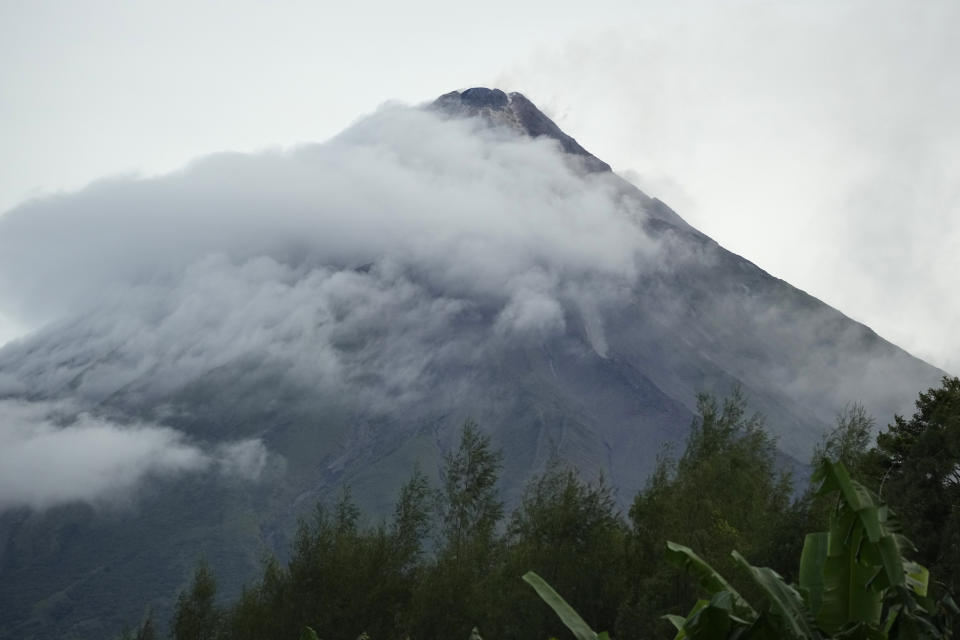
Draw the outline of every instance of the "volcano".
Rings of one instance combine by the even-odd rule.
[[[475,87],[418,107],[386,106],[327,142],[267,154],[217,154],[162,177],[102,180],[79,192],[24,203],[0,218],[0,297],[42,328],[0,349],[0,425],[6,454],[0,505],[0,637],[103,637],[141,616],[145,602],[163,619],[201,554],[212,565],[227,598],[256,574],[263,552],[286,553],[296,519],[348,486],[367,514],[386,514],[415,463],[434,476],[469,417],[505,452],[501,486],[507,504],[516,502],[525,483],[552,459],[567,460],[590,477],[603,473],[625,506],[642,487],[664,445],[683,445],[701,392],[725,395],[739,387],[775,437],[784,466],[802,470],[815,444],[843,408],[856,401],[881,422],[910,408],[917,391],[937,384],[943,372],[901,350],[858,322],[718,245],[662,202],[621,178],[520,94]]]

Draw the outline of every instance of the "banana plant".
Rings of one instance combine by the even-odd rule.
[[[898,532],[893,512],[863,485],[851,479],[845,467],[839,462],[824,461],[814,475],[818,495],[837,494],[837,503],[831,515],[829,531],[806,535],[800,561],[799,586],[790,585],[772,569],[754,566],[734,550],[731,555],[763,595],[763,603],[751,604],[718,572],[688,547],[668,541],[667,559],[693,576],[710,598],[697,601],[687,616],[665,615],[677,630],[674,640],[826,640],[873,640],[940,639],[949,637],[949,624],[935,623],[941,611],[953,616],[958,608],[949,597],[937,604],[926,594],[930,576],[924,567],[906,559],[903,554],[913,546]],[[554,610],[578,640],[598,640],[607,634],[596,634],[547,583],[532,572],[523,577]]]
[[[742,598],[710,567],[685,547],[668,542],[668,558],[692,573],[712,599],[693,610],[685,619],[675,615],[669,618],[678,631],[676,638],[792,638],[796,640],[812,640],[824,638],[858,638],[873,640],[896,638],[943,638],[945,633],[930,620],[936,606],[927,595],[929,575],[924,567],[905,558],[903,553],[913,547],[899,532],[893,512],[865,487],[851,478],[841,462],[824,461],[814,474],[818,495],[837,494],[836,504],[831,514],[829,531],[807,534],[800,560],[799,585],[791,586],[771,569],[751,566],[737,551],[732,552],[735,561],[748,574],[764,596],[764,605],[752,612],[746,608]],[[702,632],[704,616],[709,616],[728,631],[717,636],[714,626]],[[730,607],[725,608],[721,594],[730,594]]]
[[[813,476],[819,484],[817,495],[838,494],[837,503],[831,514],[829,531],[807,534],[801,556],[799,574],[800,589],[804,592],[808,606],[823,632],[840,637],[914,638],[921,637],[939,638],[945,635],[931,620],[938,606],[928,595],[929,573],[926,568],[905,558],[904,553],[914,549],[912,544],[900,534],[895,514],[864,486],[852,479],[842,463],[824,461]]]
[[[610,640],[607,632],[596,633],[582,618],[546,581],[533,571],[529,571],[523,576],[523,580],[533,587],[542,600],[551,607],[565,625],[573,634],[576,640]]]

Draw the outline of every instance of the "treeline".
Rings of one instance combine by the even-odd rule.
[[[556,463],[529,484],[519,506],[507,516],[496,492],[501,455],[471,421],[464,424],[459,448],[445,458],[441,487],[433,488],[418,469],[400,491],[391,521],[375,527],[360,526],[358,510],[347,491],[334,507],[318,506],[313,518],[300,524],[288,565],[266,561],[261,578],[229,606],[217,605],[215,578],[204,564],[197,569],[192,585],[180,595],[169,627],[175,640],[296,639],[308,625],[324,640],[354,640],[365,633],[374,640],[468,638],[475,627],[487,638],[567,638],[563,625],[519,577],[530,569],[540,574],[595,628],[608,629],[619,639],[673,637],[675,631],[661,616],[687,612],[698,595],[694,582],[667,562],[664,551],[668,539],[690,547],[727,577],[742,594],[756,596],[749,580],[739,576],[729,553],[735,548],[754,565],[769,566],[794,583],[804,534],[822,528],[832,506],[808,489],[797,496],[791,477],[777,469],[775,443],[758,416],[749,413],[744,398],[737,392],[721,402],[705,394],[699,398],[698,413],[682,455],[663,453],[644,490],[636,496],[625,518],[617,509],[610,487],[601,481],[588,482],[574,470]],[[960,592],[960,378],[944,378],[942,386],[920,394],[913,417],[899,417],[872,443],[873,423],[860,406],[847,410],[813,456],[838,460],[898,512],[905,535],[918,545],[913,558],[930,569],[934,596]],[[150,616],[129,638],[148,640],[157,634]]]

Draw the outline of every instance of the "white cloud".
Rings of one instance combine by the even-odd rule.
[[[644,215],[633,201],[625,201],[613,175],[584,175],[548,140],[532,140],[470,120],[448,120],[421,109],[391,106],[360,122],[326,144],[255,155],[224,154],[202,159],[172,175],[147,179],[123,178],[99,182],[78,193],[29,203],[0,218],[0,296],[27,321],[52,323],[34,338],[10,345],[4,352],[0,391],[23,385],[52,398],[67,393],[91,405],[124,388],[149,386],[148,392],[159,396],[208,371],[248,355],[283,363],[303,383],[332,387],[375,378],[391,399],[430,388],[427,373],[479,349],[490,340],[489,327],[470,318],[497,316],[493,333],[500,338],[555,335],[565,329],[564,309],[595,308],[599,288],[586,284],[599,279],[629,282],[655,247],[637,222]]]
[[[626,196],[623,183],[611,174],[584,174],[548,139],[533,140],[471,120],[450,120],[423,109],[389,105],[327,142],[278,153],[212,155],[164,177],[107,179],[76,193],[32,201],[0,218],[0,296],[20,323],[46,323],[38,332],[0,348],[0,396],[69,401],[81,418],[65,429],[45,415],[23,427],[0,425],[4,438],[34,464],[60,460],[72,446],[93,448],[90,467],[74,460],[35,491],[20,485],[8,502],[42,505],[68,499],[95,499],[106,486],[133,488],[146,476],[212,469],[255,477],[266,455],[257,443],[190,443],[181,434],[158,425],[120,426],[92,416],[95,408],[133,402],[155,409],[215,370],[274,371],[314,393],[346,398],[369,414],[396,412],[456,397],[485,359],[562,336],[578,335],[601,357],[645,358],[658,331],[691,331],[676,343],[697,358],[727,359],[726,349],[755,347],[753,331],[762,332],[763,347],[779,353],[782,335],[798,335],[792,355],[800,370],[779,372],[796,397],[813,394],[849,373],[816,360],[830,345],[831,327],[796,303],[797,316],[765,315],[783,301],[776,295],[761,295],[754,310],[743,307],[750,294],[724,296],[700,289],[705,281],[723,289],[730,273],[759,275],[742,264],[715,265],[714,245],[668,234],[654,241],[644,230],[642,199]],[[880,395],[895,384],[881,382],[896,354],[871,377],[857,376],[842,403],[863,398],[864,384]],[[764,357],[753,372],[762,387],[770,364]],[[930,371],[905,374],[909,386]],[[687,383],[667,380],[681,396]],[[855,352],[858,330],[844,344]],[[898,405],[912,390],[889,400]]]
[[[603,304],[597,281],[630,282],[655,246],[637,222],[645,214],[622,196],[614,176],[586,176],[548,140],[532,140],[470,120],[450,120],[420,109],[390,105],[324,144],[253,155],[223,154],[201,159],[172,174],[154,178],[112,178],[78,192],[30,202],[0,218],[0,296],[18,321],[45,327],[0,349],[0,397],[36,397],[39,405],[2,401],[3,481],[0,507],[21,504],[44,507],[72,500],[96,501],[131,492],[147,477],[210,470],[253,478],[263,466],[266,453],[259,441],[200,445],[161,425],[118,425],[87,413],[126,394],[160,401],[211,371],[245,359],[278,368],[302,386],[345,393],[370,410],[388,410],[438,393],[448,374],[493,348],[519,340],[545,340],[566,330],[566,314]],[[79,417],[62,427],[47,412],[48,402],[67,399]],[[34,482],[33,469],[55,469]]]
[[[36,323],[88,306],[98,306],[120,287],[147,287],[180,277],[187,268],[214,253],[242,262],[264,255],[289,265],[309,256],[324,265],[357,266],[388,256],[429,271],[438,284],[461,286],[474,293],[498,293],[519,272],[541,266],[567,272],[602,271],[630,274],[634,254],[646,242],[642,233],[619,209],[613,184],[602,177],[586,179],[575,174],[549,142],[507,138],[495,132],[477,133],[478,122],[444,121],[421,110],[393,107],[361,122],[328,143],[286,152],[246,156],[227,154],[202,159],[182,171],[156,179],[117,179],[102,181],[78,193],[28,203],[0,218],[0,296],[18,319]]]
[[[249,440],[223,444],[209,450],[192,443],[181,432],[161,426],[146,424],[121,425],[89,414],[71,416],[68,404],[2,400],[0,404],[0,510],[23,506],[41,509],[78,501],[94,504],[105,504],[129,497],[143,481],[152,477],[170,477],[186,473],[198,473],[214,466],[227,476],[257,479],[266,464],[267,452],[260,440]]]

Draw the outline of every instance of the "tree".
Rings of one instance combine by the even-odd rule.
[[[860,476],[873,435],[875,422],[867,413],[862,404],[856,403],[850,405],[837,416],[835,427],[823,437],[822,441],[815,447],[812,463],[815,468],[825,459],[840,462],[855,475]]]
[[[172,628],[175,640],[214,640],[217,636],[221,613],[214,603],[216,592],[216,581],[207,564],[202,561],[195,571],[190,590],[181,592],[178,598],[173,617]]]
[[[829,497],[817,494],[815,485],[811,483],[802,494],[781,517],[771,540],[770,562],[774,569],[790,581],[798,580],[797,567],[792,561],[801,553],[805,533],[829,518],[831,512],[836,506],[835,501]],[[868,478],[867,464],[868,452],[874,431],[874,421],[860,404],[854,402],[837,415],[834,427],[826,433],[815,447],[810,462],[811,469],[816,469],[826,460],[840,462],[856,476]]]
[[[274,559],[267,562],[259,584],[244,591],[240,599],[228,612],[225,636],[235,640],[299,637],[308,625],[320,637],[330,640],[352,640],[366,633],[380,640],[402,639],[410,635],[411,596],[421,569],[421,542],[429,516],[429,489],[424,475],[416,469],[409,482],[401,489],[392,524],[361,527],[358,510],[347,489],[332,508],[318,504],[312,520],[300,522],[294,543],[292,557],[284,569]]]
[[[480,432],[478,425],[469,418],[463,425],[460,443],[457,450],[446,455],[443,473],[443,488],[440,500],[440,510],[445,547],[458,563],[471,546],[485,546],[492,540],[495,528],[503,515],[503,506],[497,494],[496,486],[502,459],[502,452],[493,450],[488,436]]]
[[[394,516],[391,528],[391,536],[402,559],[402,563],[405,569],[412,569],[420,559],[423,549],[423,542],[429,533],[432,511],[430,501],[431,491],[427,478],[416,464],[409,480],[402,486],[394,511]]]
[[[878,435],[876,448],[867,457],[875,489],[900,513],[906,535],[917,544],[920,551],[919,559],[939,578],[933,589],[960,595],[960,378],[943,377],[941,386],[919,394],[915,414],[908,420],[898,415],[886,431]]]
[[[424,569],[424,576],[414,595],[414,627],[410,637],[468,637],[474,625],[484,630],[489,627],[492,596],[490,585],[499,547],[495,530],[503,515],[503,507],[496,488],[503,453],[492,448],[489,437],[481,433],[475,421],[467,420],[463,425],[459,447],[446,455],[441,475],[443,486],[437,497],[437,511],[440,517],[441,539],[433,563]]]
[[[536,605],[533,595],[517,578],[532,569],[563,591],[575,606],[593,620],[612,626],[616,619],[619,603],[625,598],[627,581],[624,570],[626,528],[616,508],[613,493],[602,477],[594,483],[585,482],[577,471],[555,461],[528,484],[521,503],[513,513],[508,524],[500,583],[495,590],[502,597],[495,606],[500,624],[486,631],[489,637],[541,638],[556,637],[559,630],[555,619]]]
[[[415,466],[410,478],[401,489],[395,506],[393,520],[390,531],[390,538],[393,550],[391,567],[395,573],[394,579],[396,586],[392,591],[393,599],[388,605],[393,613],[393,637],[412,638],[414,619],[412,600],[416,587],[424,573],[423,560],[424,553],[423,544],[430,532],[432,514],[432,492],[427,479],[418,466]]]
[[[775,441],[765,430],[761,416],[748,413],[745,399],[738,388],[720,404],[710,395],[701,394],[698,399],[699,417],[693,421],[684,452],[679,459],[663,453],[645,488],[636,498],[630,510],[632,529],[629,541],[631,561],[629,572],[633,578],[632,595],[622,608],[617,625],[618,635],[636,637],[665,632],[659,616],[693,598],[693,587],[669,567],[663,555],[663,544],[671,539],[699,550],[706,559],[725,572],[732,572],[736,565],[728,550],[735,547],[755,561],[773,564],[776,559],[771,542],[790,508],[791,486],[789,476],[777,471]]]
[[[323,638],[330,640],[352,640],[364,633],[385,640],[402,635],[397,626],[401,610],[408,608],[411,587],[410,576],[405,570],[409,563],[409,555],[400,548],[385,525],[363,528],[359,526],[359,512],[346,490],[331,512],[319,506],[313,524],[302,524],[295,543],[293,556],[288,566],[289,582],[285,597],[294,603],[290,617],[294,630],[282,634],[275,632],[274,637],[296,637],[305,625],[309,625]],[[276,630],[289,623],[284,620],[275,620]]]

